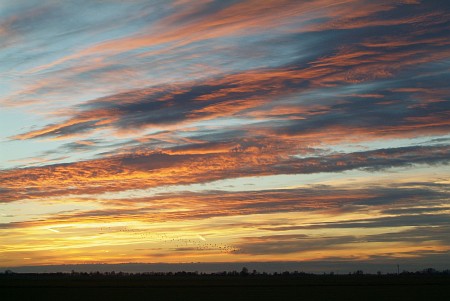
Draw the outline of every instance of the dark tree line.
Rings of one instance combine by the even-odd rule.
[[[68,277],[94,277],[99,278],[106,277],[110,278],[131,277],[205,277],[209,276],[224,277],[294,277],[311,276],[315,277],[322,276],[337,276],[334,272],[318,274],[310,273],[299,271],[290,271],[267,273],[269,272],[261,272],[254,270],[250,272],[247,267],[243,267],[241,271],[224,271],[208,273],[195,271],[161,272],[140,272],[136,273],[124,272],[117,272],[113,271],[109,272],[102,272],[98,271],[92,272],[80,272],[73,270],[69,272],[43,273],[16,273],[10,269],[0,272],[0,276],[4,277],[18,275],[42,275]],[[450,276],[450,270],[446,269],[441,271],[431,268],[413,272],[407,271],[403,271],[399,273],[388,273],[384,274],[378,271],[376,274],[365,273],[361,270],[359,270],[346,274],[350,276],[386,276],[429,275],[435,275]]]

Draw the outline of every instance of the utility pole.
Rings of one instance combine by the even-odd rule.
[[[399,264],[397,264],[397,275],[399,275]]]

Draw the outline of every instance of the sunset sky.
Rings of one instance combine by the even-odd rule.
[[[274,262],[285,261],[370,263],[411,261],[440,269],[450,267],[450,1],[292,0],[153,0],[73,0],[0,0],[0,267],[93,263]]]

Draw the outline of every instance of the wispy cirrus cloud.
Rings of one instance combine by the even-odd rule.
[[[443,81],[442,74],[447,69],[434,66],[433,62],[448,59],[448,49],[450,45],[441,36],[443,28],[435,25],[438,32],[412,35],[399,39],[395,36],[387,36],[380,38],[376,35],[370,36],[359,34],[352,36],[352,43],[316,58],[312,61],[302,60],[277,68],[259,69],[221,76],[212,79],[152,87],[109,96],[93,100],[75,107],[75,115],[63,122],[49,125],[41,129],[15,136],[18,140],[36,137],[64,137],[106,128],[117,131],[134,130],[154,126],[163,127],[184,125],[217,118],[248,117],[262,116],[271,117],[270,111],[284,106],[294,111],[278,119],[307,119],[311,104],[301,98],[286,105],[282,99],[306,95],[323,103],[321,107],[325,114],[328,108],[329,113],[305,121],[293,122],[296,128],[309,128],[308,122],[317,130],[317,123],[326,125],[329,121],[343,127],[342,120],[352,120],[358,127],[358,120],[362,127],[378,130],[381,117],[395,112],[391,129],[381,128],[381,132],[385,133],[402,124],[407,131],[424,127],[425,134],[429,131],[446,132],[448,128],[448,111],[446,107],[446,88],[435,88],[436,80]],[[342,103],[338,97],[322,97],[332,89],[340,96],[347,90],[356,90],[355,95],[345,95],[346,102]],[[421,71],[421,79],[408,76],[414,70]],[[371,115],[369,120],[357,110],[364,103],[364,112]],[[423,87],[419,90],[408,90],[411,86],[415,86],[420,80]],[[395,76],[395,81],[385,82]],[[387,46],[390,40],[395,44]],[[434,68],[432,73],[426,69]],[[395,101],[401,97],[403,102]],[[329,42],[326,38],[321,43]],[[422,103],[417,97],[423,98]]]

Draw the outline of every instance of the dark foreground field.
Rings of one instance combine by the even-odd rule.
[[[450,300],[450,275],[244,275],[138,275],[113,276],[97,275],[41,274],[0,275],[0,292],[1,300],[157,300],[313,300]]]

